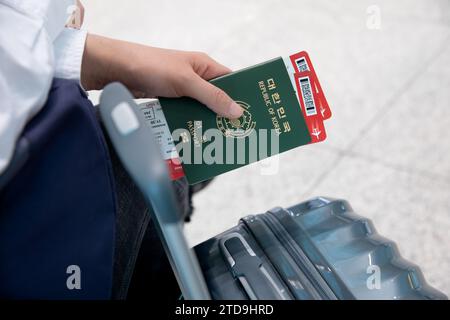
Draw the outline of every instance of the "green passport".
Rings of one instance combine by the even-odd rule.
[[[238,119],[232,120],[218,116],[204,105],[196,100],[187,97],[177,98],[160,98],[159,101],[182,163],[183,170],[190,184],[194,184],[248,164],[311,142],[311,137],[303,116],[299,99],[283,58],[280,57],[251,67],[234,72],[210,81],[214,85],[222,89],[233,99],[244,108],[244,114]]]

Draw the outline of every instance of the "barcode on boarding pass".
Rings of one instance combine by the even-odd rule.
[[[303,58],[296,59],[295,62],[298,68],[299,72],[308,71],[309,71],[309,67],[305,58],[301,57]]]
[[[301,91],[305,106],[305,111],[307,116],[312,116],[317,114],[317,111],[312,92],[311,87],[311,83],[309,77],[301,77],[303,78],[299,78],[299,82]]]

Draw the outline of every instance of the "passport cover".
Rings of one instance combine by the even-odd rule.
[[[182,166],[185,174],[190,184],[194,184],[248,164],[311,142],[311,137],[301,111],[301,107],[284,62],[281,57],[210,80],[212,84],[222,89],[234,100],[244,108],[244,113],[238,120],[231,120],[217,115],[201,103],[188,97],[176,98],[159,98],[166,120],[172,134],[180,156],[183,160]],[[194,154],[209,154],[214,155],[223,151],[223,158],[210,163],[203,161],[196,163]],[[275,132],[279,140],[277,153],[270,146],[271,129]],[[204,136],[205,132],[212,127],[221,134],[210,139]],[[269,142],[268,151],[260,153],[259,143],[264,139]],[[245,144],[245,155],[237,154],[237,146],[240,142]],[[227,155],[226,148],[227,140],[234,140],[227,143],[234,143],[234,151]],[[249,144],[256,134],[258,142],[257,153]],[[186,134],[176,137],[173,132],[177,129],[186,129]],[[221,149],[217,150],[218,143],[214,139],[222,139]],[[191,150],[187,156],[186,150]],[[215,146],[208,146],[213,142]]]

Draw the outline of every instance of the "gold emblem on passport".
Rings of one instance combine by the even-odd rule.
[[[236,101],[244,110],[243,114],[240,118],[236,119],[229,119],[221,116],[217,116],[216,119],[217,127],[222,133],[226,137],[240,138],[244,138],[251,134],[254,129],[256,125],[256,122],[252,120],[252,115],[249,110],[251,106],[246,103],[241,101]]]

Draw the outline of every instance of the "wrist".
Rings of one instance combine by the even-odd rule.
[[[88,34],[86,38],[86,42],[82,60],[81,75],[81,85],[87,90],[97,90],[101,89],[109,83],[115,81],[119,81],[123,82],[123,79],[128,73],[126,69],[126,57],[121,50],[121,46],[117,44],[119,41],[91,34]]]

